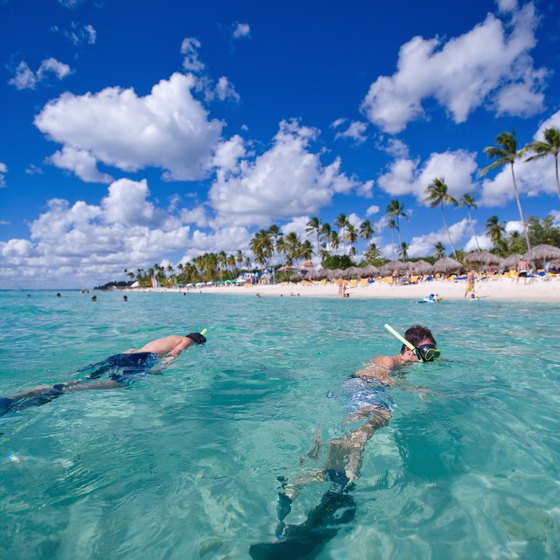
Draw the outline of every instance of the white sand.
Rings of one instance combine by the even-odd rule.
[[[560,279],[554,278],[547,281],[533,279],[524,286],[522,281],[518,284],[508,279],[488,280],[476,283],[476,291],[480,300],[560,302]],[[287,284],[248,286],[234,286],[208,287],[183,289],[177,288],[165,288],[131,291],[186,292],[190,294],[221,294],[242,295],[255,297],[257,293],[264,297],[292,296],[338,298],[338,287],[330,282],[324,285],[299,283],[300,284]],[[359,286],[347,289],[351,298],[404,298],[418,300],[431,293],[438,294],[448,300],[460,300],[464,299],[465,281],[456,282],[436,280],[412,285],[400,285],[394,286],[377,282],[366,286]]]

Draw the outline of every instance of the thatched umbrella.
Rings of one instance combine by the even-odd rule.
[[[560,248],[545,244],[541,244],[534,247],[522,256],[526,260],[532,262],[540,263],[548,260],[560,258]]]
[[[487,251],[477,251],[469,254],[465,256],[464,261],[467,264],[477,264],[489,266],[490,265],[499,265],[503,262],[498,256],[491,253]]]
[[[331,279],[335,279],[341,277],[343,273],[343,270],[339,269],[333,269],[328,271],[328,278]]]
[[[383,276],[387,276],[391,275],[394,270],[396,270],[400,273],[408,271],[411,265],[407,262],[397,261],[390,261],[382,266],[379,273]]]
[[[298,282],[302,280],[303,280],[303,276],[300,272],[296,272],[291,275],[289,280],[292,282]]]
[[[502,260],[501,266],[504,270],[515,269],[519,261],[522,257],[520,254],[515,253],[511,255],[510,255]]]
[[[377,276],[379,273],[379,268],[378,268],[373,265],[367,265],[366,267],[362,268],[362,277],[368,277]]]
[[[343,277],[348,279],[349,278],[356,278],[360,275],[361,271],[361,269],[353,266],[348,268],[343,271]]]
[[[426,261],[423,260],[412,263],[412,268],[416,270],[417,274],[423,275],[426,274],[430,274],[433,270],[433,265]]]
[[[460,272],[464,268],[462,264],[454,259],[447,257],[438,260],[434,265],[434,271],[447,274],[450,273],[456,273]]]

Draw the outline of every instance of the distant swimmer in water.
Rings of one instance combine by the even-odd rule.
[[[12,397],[0,397],[0,415],[21,410],[33,406],[40,406],[60,396],[64,393],[87,390],[123,388],[129,386],[136,380],[148,374],[157,372],[168,365],[190,346],[204,344],[206,339],[203,333],[194,332],[185,336],[173,335],[154,340],[137,349],[132,348],[123,353],[111,356],[100,362],[89,365],[75,372],[77,374],[85,374],[85,380],[75,380],[44,387],[39,387]],[[107,376],[106,380],[89,382],[88,380],[98,379],[103,376]]]

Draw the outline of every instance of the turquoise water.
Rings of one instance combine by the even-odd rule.
[[[72,378],[71,372],[88,363],[167,334],[209,329],[207,346],[190,348],[160,376],[149,376],[128,389],[67,394],[43,406],[0,417],[0,529],[3,557],[25,559],[248,558],[251,544],[275,541],[278,478],[301,475],[300,459],[309,449],[318,426],[324,442],[342,435],[340,425],[347,413],[341,389],[344,380],[375,354],[398,352],[398,345],[381,326],[387,321],[401,331],[414,322],[431,327],[446,358],[437,364],[413,364],[391,395],[397,405],[388,426],[375,433],[365,448],[361,475],[352,493],[356,514],[311,557],[355,559],[372,558],[458,559],[485,558],[558,558],[560,554],[560,367],[558,358],[560,306],[556,304],[467,302],[449,302],[428,306],[401,300],[336,300],[167,294],[131,294],[126,304],[118,294],[99,294],[97,303],[75,292],[30,292],[0,292],[0,395]],[[301,525],[330,486],[322,483],[303,487],[286,522]],[[316,461],[310,461],[304,468],[320,467],[325,453]]]

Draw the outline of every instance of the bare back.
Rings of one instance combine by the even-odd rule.
[[[185,336],[172,335],[154,340],[148,343],[141,348],[129,350],[128,352],[149,352],[154,353],[161,357],[168,355],[172,351],[177,350],[181,351],[187,348],[193,342]]]

